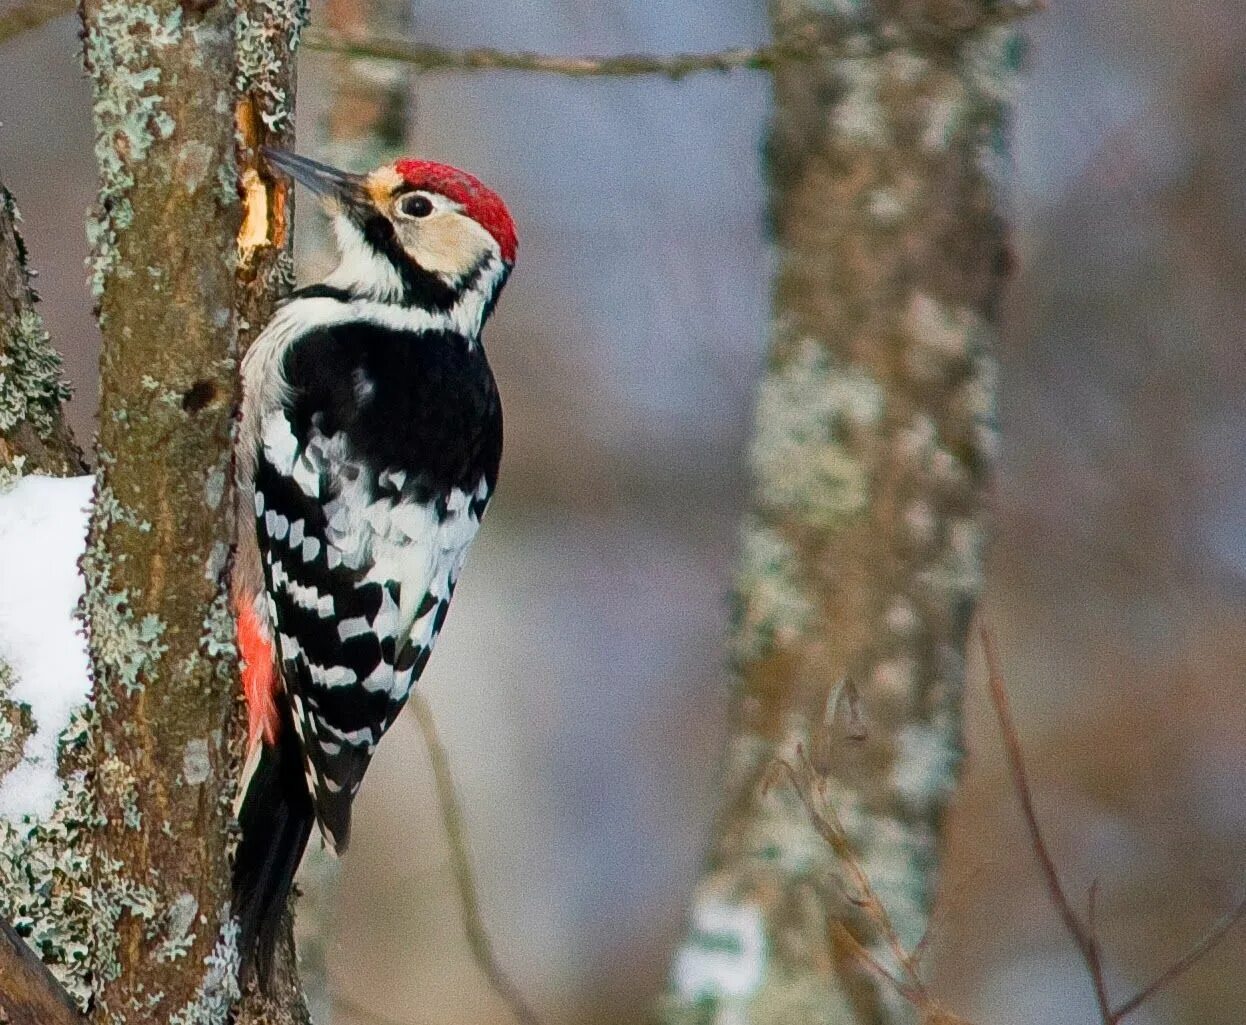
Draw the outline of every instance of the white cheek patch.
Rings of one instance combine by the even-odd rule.
[[[396,302],[402,297],[404,290],[403,282],[397,270],[389,260],[375,251],[352,220],[340,212],[333,219],[333,226],[341,256],[339,265],[324,283],[331,287],[369,296],[381,302]]]

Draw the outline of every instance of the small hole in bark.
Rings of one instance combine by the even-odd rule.
[[[208,380],[200,380],[192,385],[183,395],[183,409],[190,413],[197,413],[208,405],[216,397],[216,387],[214,383]]]

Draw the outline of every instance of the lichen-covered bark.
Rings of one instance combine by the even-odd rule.
[[[11,193],[0,182],[0,475],[29,472],[65,475],[84,471],[82,456],[62,416],[62,406],[69,396],[69,388],[63,380],[60,356],[51,345],[35,305],[38,298],[31,286],[26,250],[17,225],[20,216]]]
[[[1007,258],[992,169],[1002,163],[1009,87],[1020,52],[1014,30],[993,24],[990,3],[772,0],[775,35],[842,40],[863,55],[783,64],[775,72],[775,114],[768,145],[772,220],[778,258],[770,355],[760,393],[751,457],[755,485],[742,539],[733,640],[738,682],[724,784],[724,802],[663,1011],[665,1022],[789,1024],[905,1022],[917,1014],[834,937],[830,922],[843,921],[882,964],[894,960],[850,901],[833,851],[817,837],[796,794],[781,786],[759,787],[772,760],[800,742],[828,777],[828,791],[863,866],[908,946],[916,945],[926,926],[935,884],[940,823],[961,759],[961,692],[967,627],[981,586],[984,493],[994,446],[992,345]],[[831,699],[844,678],[857,689],[864,711],[865,738],[850,741]]]
[[[83,566],[87,584],[84,610],[94,669],[92,750],[97,821],[90,841],[96,928],[94,955],[94,1020],[103,1023],[149,1020],[196,1023],[222,1020],[234,987],[226,921],[229,897],[226,834],[230,808],[228,732],[235,691],[233,637],[222,584],[231,542],[226,464],[236,389],[235,241],[238,227],[233,122],[236,36],[232,4],[84,0],[85,64],[92,79],[100,196],[91,231],[93,280],[103,337],[96,501]]]
[[[56,976],[68,995],[84,1006],[89,991],[86,936],[90,929],[88,881],[80,841],[89,812],[84,775],[76,763],[84,731],[77,717],[60,739],[65,791],[51,814],[42,820],[26,819],[16,824],[0,817],[0,917],[13,926]],[[70,390],[61,377],[61,362],[37,313],[25,246],[17,226],[20,219],[12,194],[0,183],[0,490],[24,473],[66,475],[85,472],[82,455],[62,414]],[[28,739],[36,728],[29,705],[9,698],[14,671],[0,659],[0,778],[8,774],[21,760]]]
[[[26,817],[17,824],[0,818],[0,916],[13,925],[82,1010],[90,1004],[93,974],[90,952],[94,928],[92,888],[88,844],[95,817],[92,791],[88,779],[88,714],[85,708],[76,710],[68,726],[58,738],[58,771],[65,789],[48,816]]]
[[[263,317],[286,278],[285,219],[274,188],[246,189],[256,164],[254,146],[289,122],[293,45],[303,5],[279,0],[252,3],[84,0],[85,56],[94,87],[101,202],[91,228],[93,281],[104,339],[96,501],[84,567],[88,585],[84,608],[94,664],[92,751],[97,817],[90,844],[97,933],[93,952],[94,1016],[100,1022],[157,1020],[197,1025],[224,1020],[235,993],[236,959],[228,920],[229,882],[226,843],[236,765],[231,746],[236,689],[233,632],[223,584],[232,540],[229,458],[241,336]],[[249,216],[258,197],[265,200],[260,232],[243,237],[234,118],[243,129],[241,182]]]

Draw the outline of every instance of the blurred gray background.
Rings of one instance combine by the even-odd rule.
[[[729,687],[722,647],[753,390],[764,355],[768,266],[759,153],[770,96],[764,74],[572,82],[516,73],[410,75],[409,151],[469,167],[506,196],[521,228],[521,261],[486,339],[506,403],[508,439],[502,482],[426,681],[465,800],[486,915],[501,958],[549,1022],[640,1023],[662,985],[711,814]],[[1019,261],[1001,356],[1002,467],[985,616],[998,630],[1045,823],[1072,892],[1101,881],[1100,921],[1113,981],[1124,993],[1185,947],[1246,881],[1246,382],[1246,70],[1246,7],[1236,3],[1067,0],[1031,20],[1032,58],[1017,101],[1013,203]],[[404,717],[379,755],[358,805],[356,838],[337,885],[328,974],[342,1025],[509,1021],[467,955],[426,759],[414,721]],[[1091,994],[1043,891],[1006,778],[976,659],[969,696],[970,762],[950,829],[944,891],[931,953],[935,990],[955,1011],[984,1025],[1094,1021]],[[0,46],[0,172],[20,201],[48,324],[78,392],[71,413],[83,438],[93,430],[98,343],[85,284],[83,214],[94,195],[89,89],[80,72],[72,18]],[[707,50],[765,40],[762,2],[415,2],[412,29],[425,42],[575,53]],[[1240,1025],[1246,1015],[1246,929],[1131,1022]],[[300,146],[316,153],[334,62],[306,53],[300,68]],[[299,227],[305,276],[323,264],[322,223],[305,203]]]

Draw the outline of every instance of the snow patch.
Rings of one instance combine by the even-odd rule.
[[[56,478],[31,475],[20,479],[0,493],[0,658],[12,669],[14,680],[8,698],[29,705],[35,728],[24,748],[22,761],[0,781],[0,815],[16,824],[27,816],[41,818],[50,815],[63,789],[57,773],[57,742],[70,720],[71,711],[86,700],[90,681],[86,642],[76,612],[85,587],[77,564],[84,551],[94,477]]]

